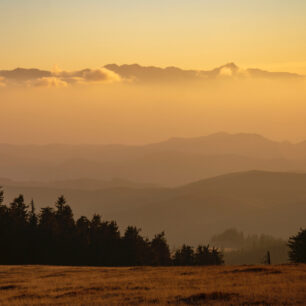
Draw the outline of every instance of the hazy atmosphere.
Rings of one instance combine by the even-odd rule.
[[[306,27],[304,15],[306,6],[302,1],[253,1],[246,3],[240,0],[196,1],[128,1],[66,1],[59,3],[52,1],[11,1],[1,0],[0,7],[2,42],[0,65],[0,87],[2,116],[0,124],[0,142],[19,144],[74,143],[107,144],[111,143],[142,144],[160,141],[173,137],[189,137],[202,136],[221,131],[258,133],[275,140],[302,141],[306,139],[305,112],[306,84]]]
[[[153,1],[129,0],[66,0],[60,1],[18,0],[0,0],[0,274],[4,276],[0,284],[0,305],[35,304],[113,305],[186,304],[259,305],[302,304],[305,299],[306,228],[306,2],[298,0],[213,0],[157,0]],[[50,276],[58,286],[47,283]]]

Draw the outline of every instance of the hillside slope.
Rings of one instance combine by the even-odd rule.
[[[110,145],[46,145],[42,146],[28,145],[21,146],[0,144],[0,176],[16,180],[46,181],[51,180],[68,180],[79,179],[84,177],[97,180],[110,180],[116,178],[167,186],[175,186],[190,183],[190,182],[231,172],[246,171],[254,169],[269,171],[291,171],[295,172],[306,171],[306,142],[296,144],[284,142],[276,142],[254,134],[236,134],[219,133],[196,138],[173,138],[163,142],[140,146]]]
[[[20,193],[24,194],[28,202],[33,198],[39,206],[53,205],[57,196],[64,193],[76,216],[84,215],[90,216],[94,213],[99,213],[106,219],[115,219],[123,229],[128,225],[136,225],[142,228],[145,234],[152,235],[157,232],[165,230],[171,244],[176,245],[187,241],[191,243],[204,243],[213,235],[231,227],[236,227],[247,233],[265,233],[285,238],[294,233],[301,227],[305,227],[306,203],[306,174],[264,172],[260,171],[249,171],[251,172],[234,173],[204,180],[174,188],[132,188],[122,187],[92,190],[78,190],[70,188],[52,188],[17,186],[4,186],[5,190],[6,202],[10,201],[13,197]]]

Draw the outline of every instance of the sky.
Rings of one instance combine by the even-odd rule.
[[[35,67],[50,69],[55,65],[65,69],[79,69],[87,67],[100,67],[109,63],[128,64],[135,63],[165,67],[172,66],[197,69],[209,69],[232,61],[244,67],[256,67],[277,71],[288,71],[306,74],[306,2],[299,0],[180,0],[64,0],[58,1],[42,0],[0,0],[0,69],[12,69],[16,67]]]
[[[283,71],[306,75],[306,1],[299,0],[128,0],[0,0],[0,104],[2,116],[0,123],[0,143],[32,143],[36,144],[55,143],[113,143],[140,144],[161,141],[171,137],[196,137],[222,131],[233,133],[247,132],[261,134],[275,140],[289,140],[294,142],[306,140],[306,77],[291,77],[278,74],[252,73],[246,68],[255,68],[271,71]],[[154,69],[147,69],[144,77],[155,82],[140,82],[137,76],[143,72],[142,68],[133,67],[137,70],[131,77],[104,68],[105,64],[115,63],[162,67],[175,66],[184,69],[209,70],[231,62],[238,64],[224,67],[212,77],[185,74],[181,82],[176,81],[182,77],[181,71],[167,70],[167,81],[156,82],[160,78]],[[12,70],[18,67],[49,70],[47,74],[25,79],[22,75],[17,78],[5,76],[2,70]]]

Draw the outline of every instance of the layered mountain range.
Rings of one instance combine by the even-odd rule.
[[[294,143],[273,141],[256,134],[238,134],[219,133],[196,138],[173,138],[163,142],[139,146],[117,145],[64,145],[60,144],[40,145],[16,145],[0,144],[0,177],[16,180],[37,181],[53,181],[70,180],[83,178],[99,180],[110,180],[117,178],[162,186],[175,186],[210,177],[232,172],[254,170],[302,172],[306,170],[306,142]]]
[[[294,143],[272,141],[259,135],[251,134],[238,134],[218,133],[209,136],[194,138],[173,138],[163,142],[139,146],[113,145],[0,145],[0,184],[4,187],[6,204],[20,193],[24,194],[27,202],[33,198],[38,208],[53,204],[59,195],[64,194],[77,216],[84,215],[89,217],[95,213],[101,214],[104,219],[115,219],[121,225],[121,229],[132,224],[143,228],[144,234],[151,236],[157,232],[165,230],[172,246],[188,241],[193,244],[207,242],[212,235],[231,227],[236,227],[248,233],[266,233],[285,238],[305,225],[306,200],[306,142]]]
[[[177,246],[187,241],[189,244],[207,243],[212,235],[233,227],[239,228],[247,233],[264,233],[287,239],[289,235],[293,234],[301,227],[305,227],[306,203],[306,174],[284,173],[256,171],[249,171],[224,175],[199,181],[175,188],[147,187],[141,186],[143,188],[122,186],[93,188],[84,186],[80,183],[80,188],[71,187],[66,184],[55,186],[11,183],[4,184],[5,200],[7,204],[20,193],[24,194],[27,203],[33,198],[37,209],[47,206],[53,206],[58,196],[64,194],[77,217],[84,215],[90,218],[95,213],[100,213],[105,220],[115,219],[122,230],[129,225],[135,225],[142,228],[144,234],[152,237],[155,233],[165,230],[171,246]]]

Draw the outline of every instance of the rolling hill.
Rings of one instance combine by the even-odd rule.
[[[194,181],[228,173],[255,169],[259,170],[297,172],[306,171],[306,142],[297,143],[281,142],[272,141],[259,135],[251,134],[238,134],[218,133],[207,136],[195,138],[173,138],[163,142],[139,146],[115,145],[62,145],[58,144],[44,145],[0,145],[0,177],[5,177],[15,180],[46,181],[75,180],[83,177],[98,180],[110,180],[114,178],[174,187]]]
[[[43,206],[52,205],[58,196],[64,193],[76,216],[84,215],[90,216],[94,213],[100,213],[104,219],[115,219],[122,229],[128,225],[136,225],[142,228],[144,233],[151,236],[155,233],[165,230],[171,245],[176,245],[186,242],[193,244],[207,242],[212,235],[231,227],[237,227],[247,233],[265,233],[285,238],[294,233],[301,227],[306,226],[305,218],[306,212],[306,174],[253,171],[234,173],[203,180],[173,188],[148,187],[140,188],[120,187],[92,190],[85,190],[64,187],[60,188],[48,187],[19,186],[17,185],[5,186],[6,203],[20,193],[25,195],[27,202],[34,198],[37,205]]]

